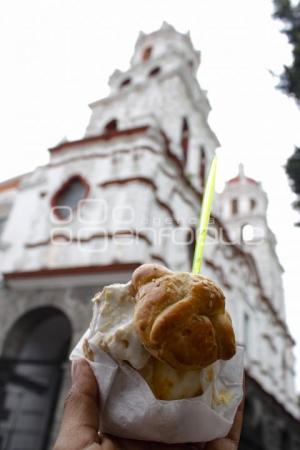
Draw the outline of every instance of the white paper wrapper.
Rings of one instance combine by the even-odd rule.
[[[243,397],[243,348],[238,348],[236,355],[229,361],[219,361],[213,364],[215,380],[207,385],[202,395],[194,398],[168,401],[156,399],[143,377],[126,363],[118,363],[106,353],[97,348],[96,362],[89,362],[93,370],[99,386],[101,401],[101,407],[100,428],[102,432],[125,438],[170,443],[206,442],[218,438],[226,436],[230,429],[237,409]],[[84,358],[82,343],[87,331],[71,353],[70,360]]]

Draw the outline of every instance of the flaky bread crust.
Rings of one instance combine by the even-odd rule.
[[[225,310],[225,299],[222,290],[211,280],[203,276],[184,272],[172,272],[162,266],[153,264],[144,264],[134,271],[132,278],[132,285],[137,302],[135,310],[134,323],[143,345],[153,356],[179,370],[194,370],[204,368],[219,359],[227,360],[233,356],[236,350],[234,332],[229,314]]]

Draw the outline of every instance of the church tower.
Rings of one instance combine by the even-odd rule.
[[[190,271],[193,251],[192,229],[197,226],[207,171],[219,143],[208,122],[210,107],[206,93],[198,83],[196,76],[201,54],[194,49],[189,34],[181,34],[165,22],[159,30],[138,37],[128,71],[114,71],[109,80],[110,95],[91,104],[91,115],[84,138],[74,141],[64,141],[49,150],[49,162],[14,181],[0,187],[0,221],[5,224],[0,239],[0,270],[3,276],[0,292],[1,307],[4,314],[0,315],[0,360],[22,362],[25,357],[33,361],[29,379],[40,381],[40,363],[48,354],[57,364],[47,364],[44,380],[58,379],[52,391],[47,389],[37,395],[18,381],[7,382],[5,388],[5,415],[0,409],[0,425],[5,433],[11,434],[10,417],[15,417],[13,448],[24,448],[24,438],[31,440],[26,447],[43,450],[45,437],[49,432],[49,424],[53,421],[52,441],[64,406],[57,386],[66,394],[69,379],[62,380],[62,369],[70,349],[79,339],[88,326],[91,316],[90,297],[104,285],[129,281],[134,269],[143,263],[152,262],[162,264],[176,271]],[[259,183],[245,176],[241,165],[238,176],[228,182],[219,202],[215,202],[205,248],[202,273],[216,281],[224,291],[227,306],[232,318],[238,344],[244,345],[248,395],[245,418],[245,434],[240,449],[277,449],[276,442],[283,442],[284,450],[300,448],[298,424],[299,410],[295,388],[294,342],[284,318],[284,306],[281,279],[282,269],[275,252],[275,238],[268,226],[266,217],[267,197]],[[19,394],[26,399],[23,411],[15,394],[16,382]],[[287,438],[296,441],[295,446],[286,446],[286,430],[293,429]],[[53,423],[54,406],[57,402],[56,418]],[[265,445],[267,435],[270,443]]]
[[[199,85],[196,74],[200,61],[200,53],[194,49],[189,34],[181,34],[165,22],[160,29],[148,35],[141,33],[136,44],[130,67],[126,72],[115,71],[109,81],[111,91],[109,96],[90,104],[91,115],[84,139],[71,142],[62,142],[50,150],[50,160],[48,165],[37,170],[24,179],[3,238],[9,245],[4,264],[4,272],[34,272],[43,268],[52,270],[64,267],[77,268],[84,266],[87,272],[91,267],[110,266],[114,264],[128,265],[151,261],[160,262],[176,270],[186,270],[190,268],[190,250],[186,244],[190,227],[197,223],[206,172],[219,144],[208,123],[210,107],[206,94]],[[28,204],[29,213],[17,240],[15,236],[15,227],[23,215],[24,201]],[[124,271],[124,280],[128,276],[128,271]],[[80,283],[77,275],[73,283]],[[178,251],[179,242],[182,250]]]
[[[147,35],[141,32],[136,43],[130,67],[125,73],[117,70],[111,75],[109,82],[111,90],[109,98],[90,104],[92,113],[86,136],[98,134],[112,127],[116,129],[121,129],[148,124],[158,127],[164,132],[170,142],[170,150],[182,163],[186,175],[198,191],[203,189],[206,173],[219,142],[207,122],[211,108],[205,91],[200,87],[196,77],[200,61],[200,52],[195,50],[191,41],[189,33],[181,34],[165,21],[159,30]]]
[[[219,195],[220,203],[220,210],[222,221],[226,228],[232,241],[244,250],[252,255],[258,268],[265,295],[271,299],[273,307],[280,318],[284,320],[285,316],[284,299],[282,281],[282,275],[283,269],[279,261],[276,251],[276,239],[274,234],[267,224],[267,210],[268,202],[266,193],[263,190],[261,184],[253,179],[246,176],[242,164],[240,164],[238,175],[226,182],[225,190]]]

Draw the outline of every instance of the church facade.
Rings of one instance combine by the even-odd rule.
[[[88,326],[91,315],[90,299],[97,290],[108,283],[128,281],[135,267],[145,262],[157,262],[175,270],[190,270],[195,234],[207,171],[219,143],[208,123],[210,105],[196,78],[201,55],[193,47],[189,34],[183,35],[165,22],[159,30],[148,35],[141,33],[137,41],[129,69],[125,72],[115,71],[109,81],[111,91],[108,97],[90,104],[91,116],[84,138],[72,142],[64,141],[49,150],[49,163],[15,179],[0,184],[0,268],[1,272],[0,301],[0,375],[2,383],[0,398],[0,449],[48,449],[53,441],[61,414],[63,398],[69,383],[67,358],[70,350]],[[209,230],[202,273],[212,278],[224,289],[239,344],[245,347],[245,364],[248,390],[244,426],[240,448],[244,450],[300,449],[299,408],[295,387],[293,340],[286,325],[282,284],[282,270],[276,254],[276,240],[266,221],[267,198],[259,182],[246,176],[241,166],[238,176],[228,182],[223,192],[216,198]]]

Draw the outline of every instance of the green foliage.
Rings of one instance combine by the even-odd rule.
[[[292,8],[290,2],[290,0],[274,0],[275,8],[275,17],[277,17],[283,20],[290,20],[292,15]]]
[[[295,152],[294,153],[287,161],[286,168],[285,166],[286,171],[291,183],[291,187],[293,191],[297,194],[298,198],[293,204],[293,206],[295,209],[300,211],[300,148],[295,148]],[[300,222],[295,225],[300,226]]]
[[[300,108],[300,2],[298,2],[297,6],[292,6],[289,0],[274,0],[275,6],[275,16],[283,21],[285,25],[284,33],[286,34],[292,47],[293,59],[292,65],[288,67],[284,66],[284,73],[282,74],[279,87],[290,96],[294,97]],[[300,149],[296,148],[294,153],[288,160],[286,166],[286,171],[291,183],[292,190],[297,194],[298,198],[293,205],[294,208],[300,211]],[[300,223],[297,224],[299,227]]]
[[[283,31],[287,36],[290,43],[292,45],[293,61],[292,65],[284,68],[284,73],[282,74],[280,86],[285,92],[294,97],[300,107],[300,1],[296,7],[291,6],[290,0],[275,0],[275,16],[283,21],[285,26]]]
[[[290,18],[292,14],[292,7],[290,3],[290,0],[274,0],[275,8],[275,17],[277,17],[283,20],[290,20]]]
[[[292,181],[292,188],[294,192],[298,195],[300,195],[300,148],[296,148],[294,153],[287,161],[286,167],[286,171]]]

